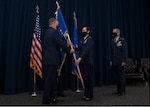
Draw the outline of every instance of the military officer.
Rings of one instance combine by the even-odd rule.
[[[126,40],[125,39],[120,37],[120,30],[118,28],[114,28],[113,31],[113,35],[114,39],[112,39],[111,44],[111,52],[110,65],[115,73],[116,73],[117,87],[117,93],[115,94],[118,94],[120,96],[125,95],[125,75],[124,66],[126,65],[127,55],[128,53]]]

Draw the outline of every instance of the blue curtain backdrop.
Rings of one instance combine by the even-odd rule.
[[[81,28],[86,25],[91,27],[94,33],[95,47],[94,51],[95,53],[95,70],[94,72],[95,86],[100,86],[105,85],[114,84],[114,76],[109,66],[110,48],[110,42],[112,38],[112,28],[116,27],[120,28],[121,32],[121,36],[127,39],[129,53],[129,57],[135,58],[150,57],[150,20],[150,5],[149,0],[58,0],[61,7],[62,12],[70,34],[73,32],[73,12],[75,11],[77,15],[78,21],[78,34],[80,39]],[[28,91],[33,91],[33,73],[29,66],[30,57],[29,56],[31,45],[31,40],[35,22],[35,8],[38,3],[40,10],[42,36],[48,27],[48,18],[53,17],[56,10],[55,0],[1,0],[0,3],[0,59],[0,93],[10,94]],[[71,89],[75,87],[75,79],[71,72],[71,56],[68,54],[66,62],[63,69],[64,77],[64,89]],[[43,80],[37,76],[37,89],[42,91],[43,87]]]

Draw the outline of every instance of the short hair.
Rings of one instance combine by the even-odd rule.
[[[57,19],[53,17],[48,20],[48,24],[50,25],[54,22],[58,20]]]
[[[118,32],[121,33],[119,28],[114,28],[113,31],[114,29]]]

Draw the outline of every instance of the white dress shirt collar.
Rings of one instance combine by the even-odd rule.
[[[114,40],[116,43],[118,41],[120,37],[118,35]]]

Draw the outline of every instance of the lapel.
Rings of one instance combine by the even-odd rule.
[[[87,36],[84,40],[84,37],[81,42],[81,44],[86,44],[87,41],[90,36]]]

